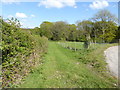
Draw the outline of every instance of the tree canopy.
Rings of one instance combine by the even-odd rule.
[[[41,27],[35,28],[35,30],[38,29],[40,36],[44,36],[48,38],[50,40],[59,41],[59,40],[76,41],[89,41],[90,43],[94,42],[105,43],[117,41],[119,37],[117,34],[117,31],[119,34],[118,26],[116,20],[117,22],[117,17],[109,11],[105,9],[101,10],[99,10],[91,19],[87,20],[79,21],[76,25],[74,24],[70,24],[66,22],[62,21],[53,22],[45,21],[39,26]]]

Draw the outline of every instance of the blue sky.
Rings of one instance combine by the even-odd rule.
[[[76,23],[76,21],[86,20],[90,18],[99,10],[104,8],[109,10],[109,11],[117,16],[118,16],[118,3],[116,2],[106,2],[108,1],[102,2],[101,1],[95,2],[74,2],[74,0],[69,0],[71,1],[70,4],[68,0],[68,2],[58,2],[61,0],[54,0],[57,2],[49,2],[49,0],[44,0],[44,2],[22,2],[12,3],[14,2],[9,3],[3,2],[2,5],[2,13],[1,13],[4,19],[14,17],[18,18],[23,26],[22,27],[28,28],[32,28],[37,27],[44,21],[56,22],[57,21],[65,21],[71,24]]]

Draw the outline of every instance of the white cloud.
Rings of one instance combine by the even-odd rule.
[[[47,8],[62,8],[66,6],[68,6],[72,7],[77,8],[75,0],[41,0],[39,4],[38,5],[38,6],[42,6],[42,5],[46,7]]]
[[[27,15],[26,14],[17,12],[15,16],[19,18],[27,18]]]
[[[95,9],[102,9],[109,6],[109,3],[106,1],[102,1],[104,0],[100,1],[95,1],[91,4],[89,6],[90,8]]]
[[[74,6],[74,8],[77,8],[77,6]]]
[[[31,17],[35,17],[36,16],[32,14]]]

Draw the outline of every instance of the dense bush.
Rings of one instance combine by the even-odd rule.
[[[9,20],[9,22],[6,22],[2,20],[4,19],[0,19],[0,21],[2,24],[2,49],[1,47],[2,53],[2,83],[2,87],[15,87],[22,79],[25,76],[30,72],[33,68],[34,67],[38,65],[41,59],[43,54],[47,51],[47,38],[43,37],[41,37],[38,35],[33,34],[32,32],[27,30],[23,30],[19,28],[19,22],[15,19]]]

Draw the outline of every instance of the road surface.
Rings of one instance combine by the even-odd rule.
[[[118,63],[120,63],[120,60],[118,60],[119,57],[118,56],[120,53],[120,51],[117,49],[120,48],[120,46],[113,46],[104,51],[106,58],[106,62],[108,63],[108,67],[112,75],[118,78],[118,75],[120,76],[120,73],[118,74],[118,70],[120,70],[120,64],[118,68]]]

